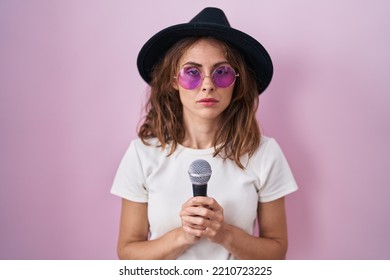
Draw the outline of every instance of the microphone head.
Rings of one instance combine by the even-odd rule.
[[[193,161],[189,168],[188,173],[191,181],[193,185],[206,185],[208,182],[211,176],[212,172],[210,164],[205,160],[201,159],[200,159]]]

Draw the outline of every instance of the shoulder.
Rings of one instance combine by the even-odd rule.
[[[138,155],[141,159],[144,158],[150,158],[165,157],[168,155],[169,151],[169,147],[161,148],[161,144],[157,138],[151,138],[144,141],[143,142],[140,138],[136,138],[131,141],[129,149],[130,150]]]
[[[298,187],[295,180],[287,160],[281,148],[275,139],[267,137],[263,137],[260,145],[258,149],[251,159],[250,170],[257,176],[259,184],[258,183],[259,195],[259,201],[263,202],[267,202],[275,200],[292,192],[296,191]]]
[[[266,165],[272,165],[274,162],[279,161],[284,161],[286,160],[283,152],[282,149],[279,144],[274,138],[265,136],[262,136],[261,141],[259,146],[253,155],[250,161],[255,167],[260,168],[258,167],[263,167]]]
[[[272,143],[276,143],[276,140],[274,138],[266,136],[262,136],[261,139],[259,148],[269,145],[269,144],[272,145]]]
[[[138,151],[148,151],[152,150],[154,151],[158,149],[161,150],[161,145],[157,138],[153,138],[147,139],[144,141],[141,140],[143,139],[137,138],[135,139],[133,139],[130,144],[130,147],[132,147]]]
[[[257,155],[265,154],[275,152],[279,152],[281,149],[278,143],[274,138],[266,136],[262,136],[261,139],[260,144],[258,148],[255,152],[254,154]]]
[[[160,146],[160,143],[157,138],[154,138],[146,139],[144,143],[142,140],[143,139],[138,138],[131,140],[131,145],[133,145],[138,148],[144,149],[145,148],[152,147],[156,147]]]

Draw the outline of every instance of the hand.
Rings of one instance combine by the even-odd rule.
[[[200,238],[201,237],[207,237],[210,241],[218,243],[222,243],[224,235],[224,220],[223,209],[217,202],[214,198],[208,197],[203,197],[199,196],[189,199],[182,207],[182,212],[181,210],[180,215],[182,222],[182,227],[185,232],[192,236]]]

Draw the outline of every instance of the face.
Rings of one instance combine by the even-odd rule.
[[[221,79],[219,75],[230,68],[225,67],[230,66],[228,62],[223,48],[217,40],[209,39],[200,39],[191,46],[183,55],[180,59],[178,65],[177,73],[182,69],[186,69],[186,75],[201,75],[200,82],[198,85],[192,83],[178,82],[178,76],[174,81],[174,88],[179,91],[180,98],[183,106],[183,115],[186,125],[198,121],[206,121],[221,122],[221,113],[227,108],[231,101],[234,87],[234,83],[225,82],[224,86],[229,85],[226,87],[217,86]],[[215,80],[220,79],[213,82],[212,75],[214,71]],[[197,87],[193,88],[194,84]]]

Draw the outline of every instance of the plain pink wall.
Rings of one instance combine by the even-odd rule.
[[[287,199],[290,241],[289,259],[390,259],[389,187],[390,97],[390,1],[365,1],[341,0],[319,1],[302,0],[226,1],[157,1],[71,1],[20,1],[7,0],[0,3],[0,259],[115,259],[120,205],[120,200],[108,192],[121,157],[135,133],[145,95],[146,86],[138,74],[135,64],[137,53],[144,42],[153,34],[166,26],[187,21],[205,6],[218,6],[224,9],[232,25],[259,39],[269,51],[275,63],[275,75],[270,87],[262,97],[258,116],[265,134],[275,137],[283,147],[301,189]]]

